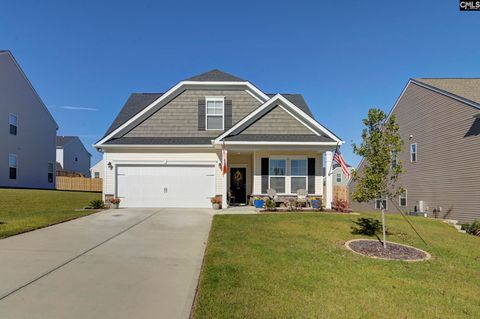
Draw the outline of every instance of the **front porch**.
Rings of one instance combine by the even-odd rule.
[[[281,148],[277,146],[247,148],[227,144],[228,158],[228,171],[224,177],[224,203],[224,207],[233,206],[242,206],[251,204],[251,198],[255,196],[263,197],[268,196],[268,189],[275,190],[279,198],[296,198],[299,189],[305,189],[308,197],[321,197],[324,205],[327,209],[331,208],[331,204],[333,196],[333,178],[327,174],[325,187],[324,182],[323,162],[327,165],[325,172],[329,172],[332,164],[332,146],[285,147]]]

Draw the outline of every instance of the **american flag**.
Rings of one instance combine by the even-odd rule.
[[[340,149],[341,148],[337,147],[334,154],[333,159],[333,160],[339,164],[341,168],[344,175],[348,178],[350,177],[350,173],[348,169],[347,165],[344,159],[342,154],[340,153]]]

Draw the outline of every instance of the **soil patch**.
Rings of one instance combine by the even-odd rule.
[[[368,257],[392,260],[418,261],[422,261],[430,259],[431,255],[424,251],[414,247],[391,242],[387,242],[387,248],[384,250],[382,243],[377,240],[364,239],[350,240],[345,244],[347,248],[354,252]]]

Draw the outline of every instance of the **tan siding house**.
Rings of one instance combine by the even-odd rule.
[[[409,212],[420,209],[419,201],[424,201],[424,210],[429,216],[458,220],[464,222],[470,222],[480,217],[480,79],[411,79],[390,114],[396,115],[404,145],[404,150],[397,158],[403,162],[405,172],[401,176],[399,182],[407,191],[406,198],[402,200],[402,209]],[[358,210],[375,210],[375,203],[352,203],[352,208]],[[387,204],[388,212],[397,212],[392,202]],[[350,182],[350,193],[356,185]],[[400,205],[400,199],[395,199],[396,203]],[[364,163],[359,166],[360,173]],[[412,151],[417,151],[413,156]]]
[[[252,196],[266,196],[268,189],[274,189],[281,196],[296,196],[299,190],[305,189],[310,196],[323,195],[323,158],[325,153],[327,167],[332,164],[332,150],[343,141],[315,120],[307,104],[300,94],[266,94],[249,82],[218,70],[214,70],[179,82],[166,93],[138,93],[132,94],[102,139],[94,146],[103,152],[103,188],[104,198],[119,197],[123,207],[211,207],[210,197],[221,196],[224,209],[228,205],[247,205]],[[227,151],[228,169],[222,170],[222,149]],[[332,197],[332,186],[327,182],[327,207]]]

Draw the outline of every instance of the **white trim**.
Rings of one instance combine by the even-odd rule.
[[[414,163],[418,162],[418,146],[416,142],[415,143],[411,143],[409,149],[410,159],[410,163]],[[413,154],[412,150],[412,146],[415,145],[415,151]],[[414,153],[415,155],[415,161],[413,161],[412,156]]]
[[[241,120],[231,128],[215,139],[215,143],[217,143],[247,122],[249,120],[263,110],[276,101],[281,101],[296,112],[311,124],[319,129],[325,133],[336,142],[335,145],[345,143],[339,139],[331,132],[316,121],[280,94],[276,94],[276,95]]]
[[[264,141],[225,141],[226,146],[227,145],[293,145],[297,146],[304,145],[319,145],[336,146],[337,144],[338,143],[332,142],[284,142],[270,141],[272,142]],[[224,143],[220,142],[218,142],[214,145],[221,145]]]
[[[224,130],[225,122],[225,97],[223,96],[206,96],[205,99],[205,130],[208,131],[222,131]],[[208,112],[208,103],[209,101],[216,102],[222,102],[222,113],[221,115],[215,114],[209,115]],[[221,123],[223,127],[216,129],[209,129],[208,126],[208,118],[209,116],[216,117],[220,117],[220,115],[222,119]]]
[[[108,145],[110,144],[102,145],[94,144],[93,147],[98,148],[106,149],[107,148],[213,148],[213,146],[209,144],[192,145],[182,144],[150,144],[146,145],[136,144],[114,144]]]
[[[265,101],[262,100],[255,95],[249,90],[245,90],[246,92],[258,101],[263,104]]]
[[[109,134],[96,143],[95,142],[94,147],[102,147],[103,142],[104,143],[135,121],[161,102],[165,100],[169,97],[175,92],[185,86],[191,85],[202,86],[211,86],[215,85],[224,86],[247,86],[251,90],[257,94],[266,101],[270,98],[264,93],[247,81],[243,82],[224,82],[210,81],[206,82],[186,81],[181,81],[149,105],[132,117]]]
[[[408,196],[407,189],[404,189],[404,193],[405,195],[403,198],[401,192],[399,195],[399,206],[402,207],[407,207],[408,205]],[[405,200],[405,205],[402,205],[401,203],[401,199],[404,198]]]

